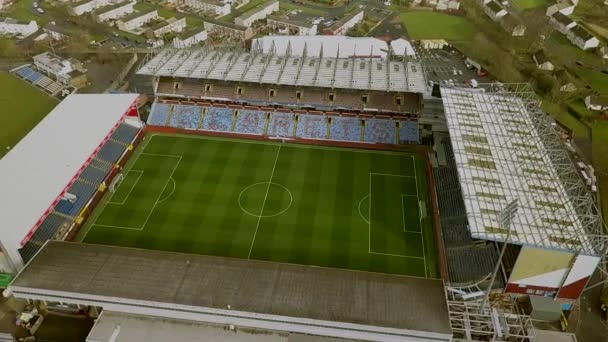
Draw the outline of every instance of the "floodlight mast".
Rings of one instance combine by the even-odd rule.
[[[499,220],[500,228],[507,230],[507,234],[497,261],[491,277],[488,289],[487,289],[480,306],[480,310],[484,311],[489,301],[489,295],[498,272],[500,267],[501,261],[505,253],[507,245],[511,235],[510,227],[514,217],[517,212],[518,208],[518,199],[514,199],[514,200],[507,204],[499,214]]]

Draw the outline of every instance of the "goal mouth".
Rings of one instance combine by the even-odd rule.
[[[122,173],[118,173],[110,183],[108,187],[110,193],[114,193],[116,190],[124,180],[124,174]]]

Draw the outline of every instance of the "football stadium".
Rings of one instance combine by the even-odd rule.
[[[252,341],[257,333],[283,341],[301,341],[304,335],[374,341],[450,341],[454,338],[484,341],[531,341],[535,333],[529,314],[521,306],[522,297],[567,314],[575,306],[595,269],[604,267],[600,256],[607,243],[596,203],[581,171],[591,178],[593,170],[575,163],[568,148],[568,138],[543,111],[528,85],[486,84],[480,88],[428,86],[421,61],[397,55],[376,56],[372,47],[306,45],[306,37],[280,37],[282,48],[240,50],[216,48],[166,49],[147,57],[137,72],[153,81],[154,97],[148,113],[140,109],[137,94],[69,95],[3,159],[0,169],[0,207],[13,208],[3,219],[9,228],[3,237],[1,265],[4,272],[19,273],[8,290],[17,297],[99,314],[93,335],[111,338],[118,324],[126,335],[135,325],[132,321],[148,322],[150,331],[158,329],[157,319],[162,318],[164,327],[187,323],[219,326]],[[45,166],[45,178],[31,162]],[[71,126],[73,134],[59,133]]]

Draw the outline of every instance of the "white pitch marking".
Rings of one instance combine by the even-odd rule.
[[[128,192],[126,197],[120,202],[113,202],[112,199],[115,195],[116,193],[115,191],[110,200],[108,203],[109,204],[123,205],[127,200],[129,198],[130,194],[133,190],[137,184],[142,175],[144,171],[131,169],[127,171],[127,175],[131,172],[139,172],[137,178],[133,184]],[[123,180],[119,186],[120,189],[120,187],[124,181],[124,178]]]
[[[272,183],[272,179],[274,175],[275,170],[278,159],[282,145],[279,145],[272,170],[270,178],[268,182],[268,186],[266,192],[262,205],[261,212],[260,210],[260,215],[257,222],[255,231],[252,240],[248,256],[248,260],[250,258],[255,241],[259,227],[262,217],[269,190]]]

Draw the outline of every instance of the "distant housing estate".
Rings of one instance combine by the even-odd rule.
[[[177,48],[186,48],[194,45],[206,40],[207,38],[207,31],[203,28],[197,28],[197,29],[182,33],[173,39],[173,46]]]

